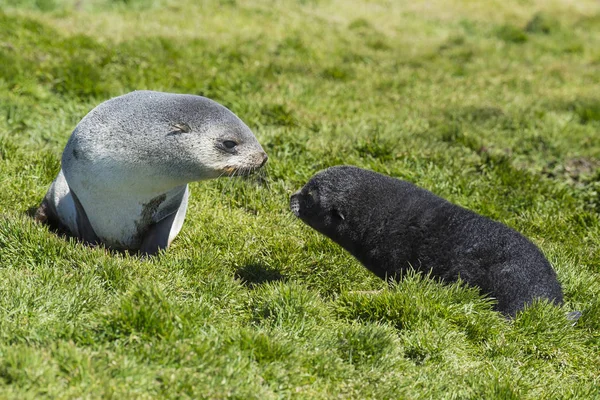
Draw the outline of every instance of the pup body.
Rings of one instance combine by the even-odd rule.
[[[401,272],[411,267],[450,282],[459,278],[498,300],[495,309],[511,317],[536,298],[546,299],[557,304],[562,304],[562,291],[554,270],[538,248],[529,240],[511,228],[456,205],[410,183],[356,167],[340,166],[321,171],[291,198],[291,210],[307,224],[337,242],[374,273],[383,279],[398,277]]]
[[[87,114],[74,130],[63,152],[61,171],[49,189],[36,215],[37,219],[54,225],[66,233],[90,243],[102,243],[113,249],[139,251],[150,255],[168,246],[181,229],[185,216],[189,194],[188,182],[215,178],[223,175],[242,174],[258,169],[266,162],[267,156],[249,128],[228,109],[209,99],[200,96],[144,91],[136,91],[102,103]]]

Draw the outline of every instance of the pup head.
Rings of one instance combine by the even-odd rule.
[[[369,217],[370,211],[374,210],[369,206],[370,200],[369,191],[374,188],[370,185],[378,174],[350,166],[337,166],[325,170],[318,173],[300,190],[292,195],[290,199],[290,209],[300,219],[313,228],[338,242],[355,239],[354,236],[362,229],[354,229],[358,225],[362,225]]]

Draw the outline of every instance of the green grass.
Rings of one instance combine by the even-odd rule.
[[[435,1],[418,2],[314,0],[298,1],[124,1],[0,0],[0,211],[0,398],[374,398],[523,399],[600,398],[600,5],[595,1]],[[89,110],[102,101],[137,88],[207,95],[230,108],[252,128],[270,157],[264,182],[221,180],[192,184],[191,204],[183,231],[165,254],[147,261],[63,240],[31,220],[27,210],[38,205],[59,167],[61,152],[72,129]],[[294,218],[288,210],[288,197],[318,170],[341,163],[356,165],[412,181],[450,200],[516,228],[537,243],[554,266],[563,285],[566,303],[562,309],[537,303],[512,321],[504,320],[476,290],[460,284],[444,285],[413,273],[390,289],[341,249]],[[571,309],[584,311],[575,327],[564,316]]]

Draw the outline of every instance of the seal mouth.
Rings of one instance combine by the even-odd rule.
[[[291,196],[290,201],[290,209],[296,217],[300,217],[300,199],[299,201],[300,193],[296,193]]]
[[[234,166],[229,165],[222,168],[222,174],[230,177],[237,176],[248,176],[253,174],[262,168],[266,163],[268,159],[268,155],[264,152],[262,152],[253,158],[253,162],[250,163],[250,166],[244,166],[240,167]]]
[[[266,163],[268,159],[268,155],[263,152],[260,155],[260,159],[255,159],[253,163],[250,164],[250,166],[245,166],[239,167],[228,165],[230,166],[225,166],[222,170],[223,174],[231,177],[236,176],[248,176],[253,174],[262,168]]]
[[[249,176],[255,173],[261,168],[260,166],[256,167],[235,167],[229,166],[222,169],[223,173],[223,174],[230,177],[239,176],[243,177],[245,176]]]

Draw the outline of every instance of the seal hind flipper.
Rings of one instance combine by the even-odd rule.
[[[34,221],[44,224],[52,225],[54,221],[58,220],[55,209],[51,205],[46,196],[40,205],[35,212],[34,217]]]
[[[78,233],[78,237],[87,244],[95,245],[101,243],[93,228],[88,218],[86,213],[78,198],[71,188],[70,193],[74,202],[77,216],[76,217]]]
[[[42,202],[35,212],[34,217],[33,217],[36,222],[47,225],[51,230],[59,234],[69,236],[73,236],[73,234],[70,230],[68,226],[62,223],[55,205],[50,199],[48,193],[44,198]]]

